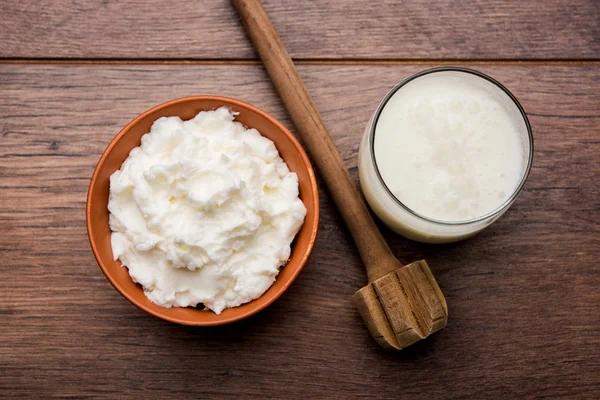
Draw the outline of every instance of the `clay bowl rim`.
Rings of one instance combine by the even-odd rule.
[[[96,165],[89,185],[86,200],[86,225],[89,241],[96,261],[105,276],[115,289],[132,304],[151,315],[170,322],[190,326],[214,326],[227,324],[247,318],[255,314],[269,306],[285,292],[303,269],[314,247],[319,224],[320,212],[320,206],[318,188],[312,164],[302,146],[296,138],[286,127],[270,114],[259,108],[241,100],[223,96],[209,95],[196,95],[178,98],[157,105],[145,111],[137,116],[118,132],[103,152]],[[235,106],[258,115],[272,123],[281,134],[285,135],[299,154],[302,161],[307,170],[312,194],[306,201],[312,201],[314,210],[312,221],[305,220],[303,225],[312,223],[309,242],[303,252],[302,256],[292,274],[277,291],[270,293],[274,286],[268,289],[259,299],[265,296],[271,296],[262,304],[252,307],[257,299],[243,305],[249,308],[243,312],[228,317],[221,314],[217,320],[203,321],[202,318],[190,319],[169,315],[170,308],[165,308],[157,311],[138,301],[112,276],[108,266],[103,263],[96,242],[102,240],[94,236],[92,227],[91,214],[96,202],[92,200],[97,183],[98,176],[108,156],[126,134],[144,118],[165,108],[182,103],[195,102],[198,101],[213,101],[225,103],[226,107]],[[294,243],[291,254],[298,250]],[[210,311],[198,310],[199,313],[214,313]],[[137,289],[141,290],[140,286],[136,285]],[[287,264],[281,268],[288,268]],[[280,275],[275,279],[280,279]]]

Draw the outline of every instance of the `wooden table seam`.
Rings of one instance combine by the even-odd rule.
[[[458,59],[441,58],[437,59],[406,59],[384,58],[379,59],[359,58],[293,58],[294,63],[298,65],[367,66],[408,65],[430,65],[451,64],[529,66],[600,66],[600,59],[485,59]],[[0,58],[0,64],[28,64],[37,65],[41,64],[58,65],[86,65],[90,64],[109,65],[210,65],[261,65],[260,60],[252,59],[205,58],[201,59],[173,58],[92,58]]]

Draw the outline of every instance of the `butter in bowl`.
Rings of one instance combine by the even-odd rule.
[[[87,224],[92,250],[103,272],[118,291],[134,304],[151,314],[170,321],[190,325],[217,325],[245,318],[269,305],[286,290],[307,261],[315,240],[319,214],[318,194],[313,170],[301,146],[287,129],[264,111],[238,100],[213,96],[197,96],[174,100],[155,107],[136,118],[119,133],[104,152],[95,170],[88,193]]]

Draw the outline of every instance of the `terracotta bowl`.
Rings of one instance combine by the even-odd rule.
[[[168,321],[185,325],[204,326],[225,324],[245,318],[263,309],[276,300],[290,285],[299,274],[306,262],[313,247],[317,232],[319,216],[319,204],[317,186],[313,169],[305,152],[295,137],[275,118],[263,111],[242,101],[224,97],[212,96],[193,96],[173,100],[157,106],[138,116],[120,131],[103,153],[96,167],[91,180],[87,197],[86,214],[88,235],[94,255],[102,271],[114,287],[129,301],[146,312]],[[110,238],[110,232],[108,215],[109,179],[112,173],[119,169],[131,150],[140,145],[141,136],[148,132],[153,122],[162,116],[178,116],[185,120],[193,118],[199,111],[216,109],[221,106],[225,106],[240,114],[235,119],[250,128],[255,128],[264,136],[272,140],[289,168],[298,175],[300,190],[300,197],[307,209],[305,221],[293,244],[290,260],[281,270],[274,283],[261,297],[239,307],[226,309],[219,316],[211,311],[205,311],[193,308],[164,308],[150,302],[144,294],[141,286],[133,282],[126,268],[118,261],[113,260]]]

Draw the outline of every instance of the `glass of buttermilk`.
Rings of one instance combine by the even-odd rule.
[[[464,68],[442,67],[424,71],[411,76],[397,85],[385,96],[367,125],[359,150],[359,171],[361,187],[368,202],[379,218],[395,231],[406,237],[420,242],[441,243],[454,242],[476,234],[500,217],[514,201],[523,187],[531,168],[533,156],[533,137],[527,116],[516,98],[499,82],[480,72]]]

